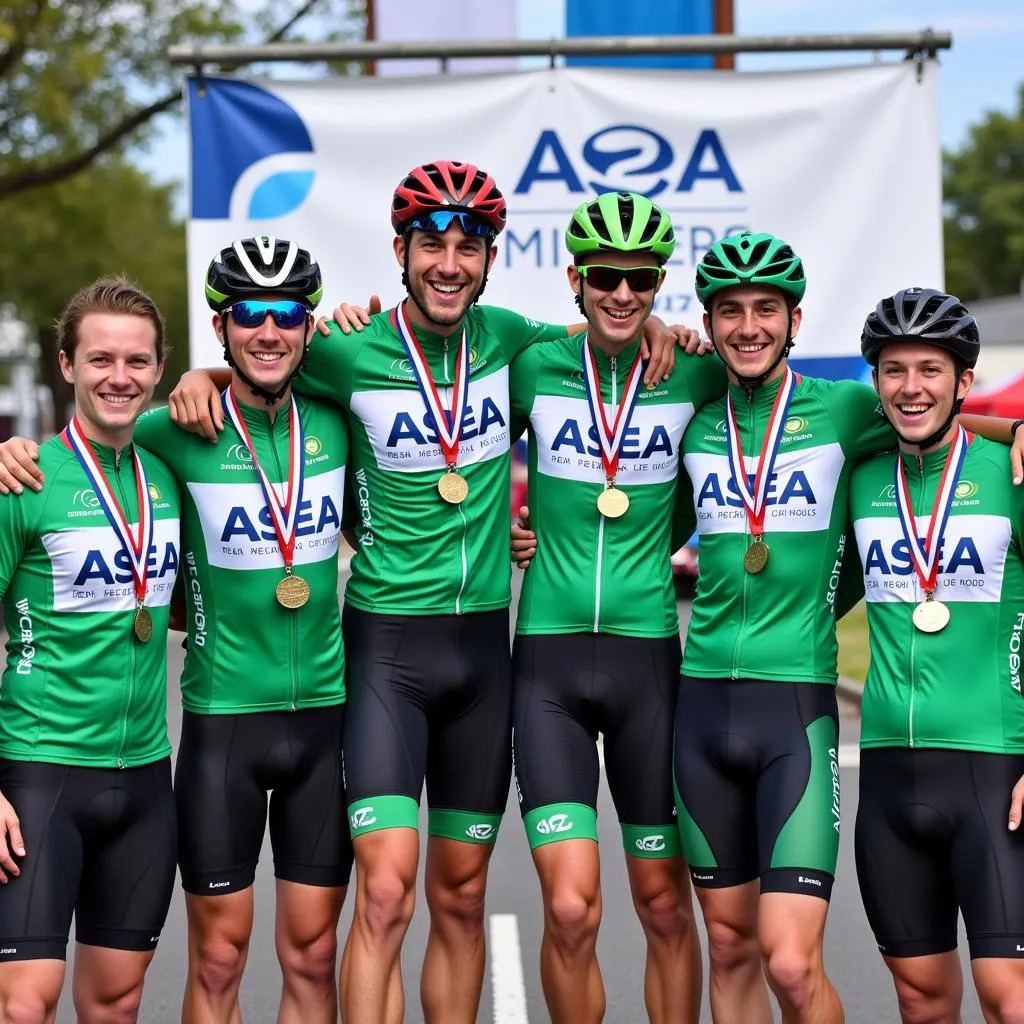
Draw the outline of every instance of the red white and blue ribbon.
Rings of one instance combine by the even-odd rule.
[[[467,331],[463,328],[456,356],[455,376],[450,410],[446,410],[422,350],[417,340],[403,302],[395,312],[394,321],[408,355],[425,406],[433,421],[440,446],[447,466],[451,469],[456,468],[463,423],[468,405],[469,379],[469,347]]]
[[[758,461],[752,490],[750,486],[741,445],[740,435],[731,393],[727,395],[726,431],[729,462],[734,485],[744,505],[751,535],[756,538],[763,536],[767,494],[770,486],[782,432],[788,415],[788,410],[797,379],[796,375],[786,366],[769,418]]]
[[[638,351],[628,372],[619,402],[610,425],[601,396],[599,371],[595,355],[585,335],[582,345],[582,364],[588,402],[595,431],[600,445],[604,470],[607,481],[611,483],[616,476],[623,441],[635,408],[641,377],[642,360]],[[611,404],[615,408],[615,394]]]
[[[222,394],[225,411],[236,430],[242,438],[251,456],[253,465],[257,473],[286,567],[289,571],[293,563],[298,514],[304,483],[304,431],[300,414],[294,394],[290,397],[288,434],[289,454],[287,477],[283,494],[279,496],[262,467],[232,388],[229,386]]]
[[[903,457],[897,458],[894,476],[896,503],[903,535],[909,546],[911,562],[925,594],[930,596],[936,588],[942,542],[958,480],[971,437],[958,423],[955,435],[947,453],[934,503],[926,538],[920,538],[910,496]]]
[[[64,442],[76,456],[90,482],[109,523],[117,535],[127,553],[131,565],[136,600],[140,604],[144,603],[147,587],[147,563],[154,530],[152,501],[143,464],[134,445],[131,450],[136,483],[137,503],[139,511],[137,536],[133,536],[130,524],[116,497],[99,461],[74,416],[62,435]]]

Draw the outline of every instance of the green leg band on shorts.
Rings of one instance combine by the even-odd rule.
[[[590,839],[597,843],[597,810],[584,804],[567,802],[546,805],[527,812],[523,820],[531,850],[550,843],[571,839]]]
[[[370,832],[394,828],[410,828],[418,831],[418,802],[408,796],[382,795],[352,802],[348,806],[348,815],[350,832],[353,839]]]
[[[651,825],[643,826],[620,823],[624,848],[626,855],[646,859],[663,859],[682,855],[682,843],[677,825],[673,822],[665,825],[655,826]]]
[[[430,808],[428,812],[428,831],[429,835],[477,845],[493,845],[496,841],[502,816],[498,814],[488,814],[447,809]]]
[[[770,868],[800,868],[822,871],[834,876],[838,857],[840,821],[838,748],[836,724],[830,716],[823,716],[810,723],[805,730],[810,752],[810,770],[806,787],[791,815],[781,829],[773,847]]]
[[[685,807],[674,781],[673,783],[677,815],[677,822],[682,848],[689,866],[693,868],[715,868],[720,867],[703,833]]]

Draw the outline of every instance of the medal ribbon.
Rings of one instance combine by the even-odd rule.
[[[615,412],[613,422],[609,425],[601,395],[599,374],[596,357],[585,335],[582,346],[583,372],[592,421],[599,441],[606,478],[610,485],[616,477],[623,439],[635,409],[641,376],[640,372],[642,362],[638,351],[628,372],[619,403]]]
[[[440,445],[448,468],[452,471],[456,468],[463,423],[468,405],[469,375],[469,348],[467,331],[463,328],[457,353],[451,410],[445,410],[438,390],[424,355],[413,330],[403,303],[397,307],[395,323],[408,355],[425,406],[433,420]]]
[[[251,454],[253,465],[257,473],[278,540],[286,571],[290,572],[293,564],[298,512],[303,489],[304,473],[304,432],[301,418],[294,395],[290,398],[288,436],[289,454],[287,479],[283,496],[279,498],[275,489],[263,470],[233,391],[230,386],[221,394],[226,413]]]
[[[763,537],[767,493],[778,451],[782,430],[787,418],[788,410],[797,380],[796,376],[787,366],[769,416],[767,427],[758,459],[753,491],[749,486],[736,416],[731,393],[727,395],[726,431],[729,461],[733,480],[744,505],[751,535],[756,538]]]
[[[911,501],[903,458],[897,458],[894,476],[896,503],[903,535],[909,546],[911,561],[923,591],[930,598],[937,585],[939,554],[958,479],[963,465],[971,436],[958,424],[956,434],[947,454],[933,507],[927,535],[922,546]]]
[[[134,444],[132,450],[139,513],[138,520],[138,537],[133,536],[126,516],[116,498],[102,467],[74,416],[65,429],[62,439],[76,456],[92,486],[109,523],[114,530],[128,554],[132,570],[136,600],[141,605],[144,601],[147,589],[146,565],[154,531],[152,500],[149,493],[148,482],[142,463]]]

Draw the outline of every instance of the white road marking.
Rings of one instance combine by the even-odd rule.
[[[528,1024],[527,1008],[517,918],[515,914],[496,914],[489,917],[489,936],[491,967],[493,1015],[494,1024]]]

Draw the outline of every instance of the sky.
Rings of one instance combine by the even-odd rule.
[[[944,149],[960,148],[968,138],[969,125],[979,122],[990,111],[1012,112],[1017,106],[1018,87],[1024,80],[1024,2],[1015,0],[905,0],[734,0],[735,30],[739,35],[782,35],[918,31],[926,28],[953,33],[953,48],[940,52],[940,139]],[[187,138],[183,119],[164,119],[158,140],[138,158],[143,167],[161,181],[184,181],[187,174]],[[737,56],[737,70],[764,70],[830,66],[870,62],[871,53],[822,53],[818,54],[750,54]],[[548,38],[561,35],[564,22],[564,0],[518,0],[519,33],[522,38]],[[896,59],[891,52],[884,59]]]

